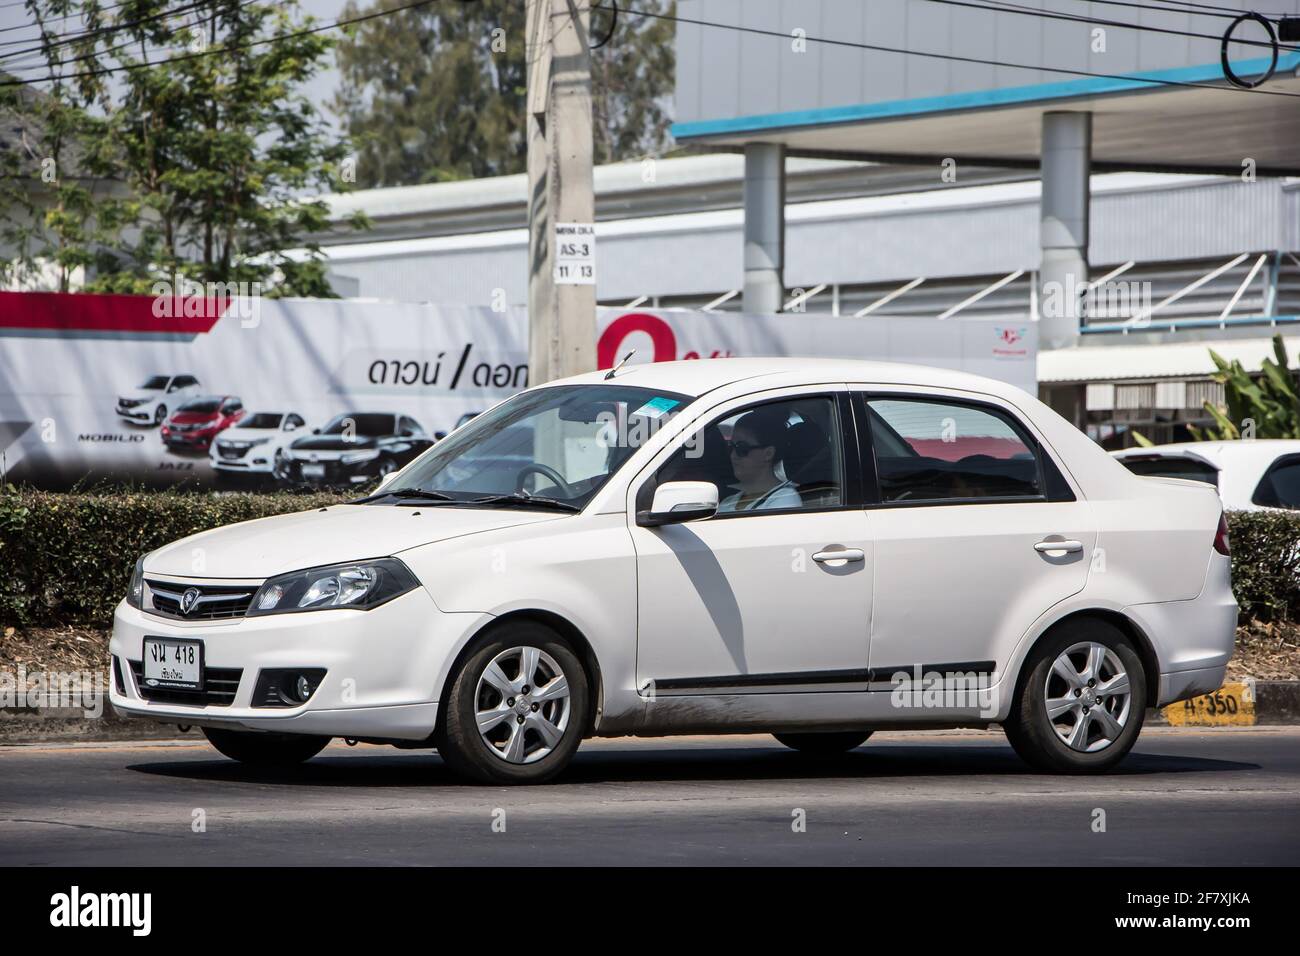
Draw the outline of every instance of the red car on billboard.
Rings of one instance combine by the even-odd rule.
[[[161,437],[167,448],[178,450],[208,451],[213,440],[219,432],[234,425],[244,417],[245,411],[241,398],[234,396],[220,396],[208,395],[186,402],[178,407],[161,427]]]

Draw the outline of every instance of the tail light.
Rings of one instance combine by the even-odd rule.
[[[1214,541],[1214,550],[1225,556],[1231,556],[1230,547],[1228,526],[1226,520],[1226,515],[1221,513]]]

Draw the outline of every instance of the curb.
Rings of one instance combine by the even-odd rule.
[[[1300,725],[1300,681],[1246,681],[1226,683],[1219,691],[1148,712],[1146,723],[1154,726],[1195,727]],[[0,744],[60,742],[187,739],[174,725],[119,716],[105,699],[100,717],[89,717],[79,708],[44,709],[10,706],[0,707]]]

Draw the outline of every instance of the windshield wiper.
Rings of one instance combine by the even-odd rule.
[[[417,488],[403,488],[383,491],[349,502],[349,504],[360,504],[384,498],[391,497],[417,499],[425,501],[455,501],[453,497],[442,492],[428,490]]]
[[[470,504],[527,507],[537,507],[574,513],[581,512],[581,508],[572,504],[555,499],[546,497],[529,495],[525,493],[513,493],[487,496],[471,499],[463,503]]]

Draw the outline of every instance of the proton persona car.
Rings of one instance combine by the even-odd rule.
[[[206,396],[188,401],[178,407],[167,420],[160,430],[161,439],[169,449],[207,452],[217,434],[241,422],[246,413],[241,400],[235,396],[218,396]]]
[[[1205,483],[1135,476],[1035,398],[1006,384],[958,372],[851,360],[735,359],[643,365],[535,386],[484,412],[357,501],[205,531],[143,556],[113,622],[111,702],[124,714],[201,728],[218,751],[243,762],[280,763],[308,760],[335,737],[437,750],[448,765],[479,782],[535,783],[561,772],[586,736],[768,733],[801,753],[832,753],[858,747],[877,729],[1003,726],[1015,750],[1033,767],[1059,773],[1109,770],[1134,746],[1146,709],[1218,689],[1233,648],[1236,617],[1226,528],[1216,491]]]

